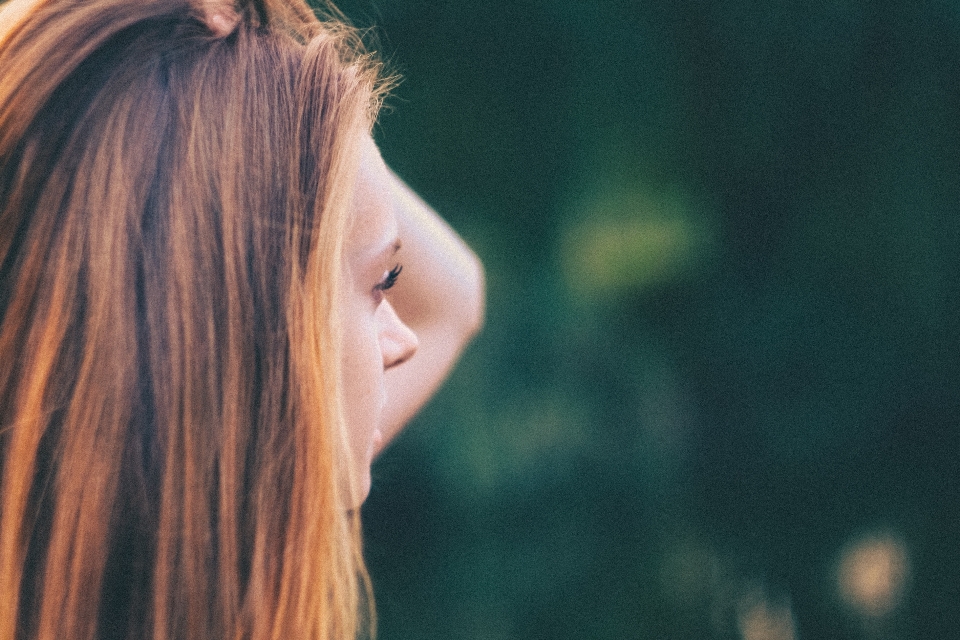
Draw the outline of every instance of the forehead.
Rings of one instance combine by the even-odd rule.
[[[395,210],[394,191],[390,174],[371,138],[365,136],[362,146],[358,173],[353,196],[353,204],[347,240],[347,249],[355,258],[374,257],[387,247],[392,247],[396,240],[398,228]]]

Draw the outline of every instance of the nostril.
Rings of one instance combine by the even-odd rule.
[[[381,306],[381,345],[385,369],[404,363],[413,357],[419,347],[418,335],[399,317],[390,303],[386,301]]]
[[[385,354],[389,352],[390,356],[387,360],[386,365],[387,368],[399,365],[411,359],[415,354],[419,346],[419,343],[415,333],[405,325],[401,325],[399,335],[394,336],[391,342],[389,350],[385,350]]]

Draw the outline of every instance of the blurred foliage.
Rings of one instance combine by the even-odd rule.
[[[486,262],[489,291],[488,324],[443,391],[378,463],[364,517],[383,640],[618,639],[896,639],[960,637],[960,429],[960,5],[944,1],[803,2],[580,0],[348,0],[341,4],[360,26],[377,25],[380,49],[404,78],[376,132],[386,159],[467,238]]]

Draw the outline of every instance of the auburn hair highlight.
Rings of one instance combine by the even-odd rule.
[[[362,136],[370,129],[382,93],[379,66],[344,24],[319,20],[301,0],[254,0],[237,4],[240,22],[227,37],[217,37],[203,24],[201,8],[184,0],[41,0],[0,37],[0,639],[352,638],[374,624],[349,473],[340,394],[339,318],[335,306],[347,217]]]

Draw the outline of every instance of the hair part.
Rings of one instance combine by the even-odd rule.
[[[361,139],[380,103],[379,68],[348,28],[319,22],[300,0],[256,0],[239,6],[241,20],[229,37],[214,38],[189,3],[151,0],[42,1],[0,43],[0,526],[0,638],[348,638],[357,636],[362,603],[372,601],[360,551],[358,516],[346,509],[352,495],[340,396],[339,320],[334,306],[345,226]]]

